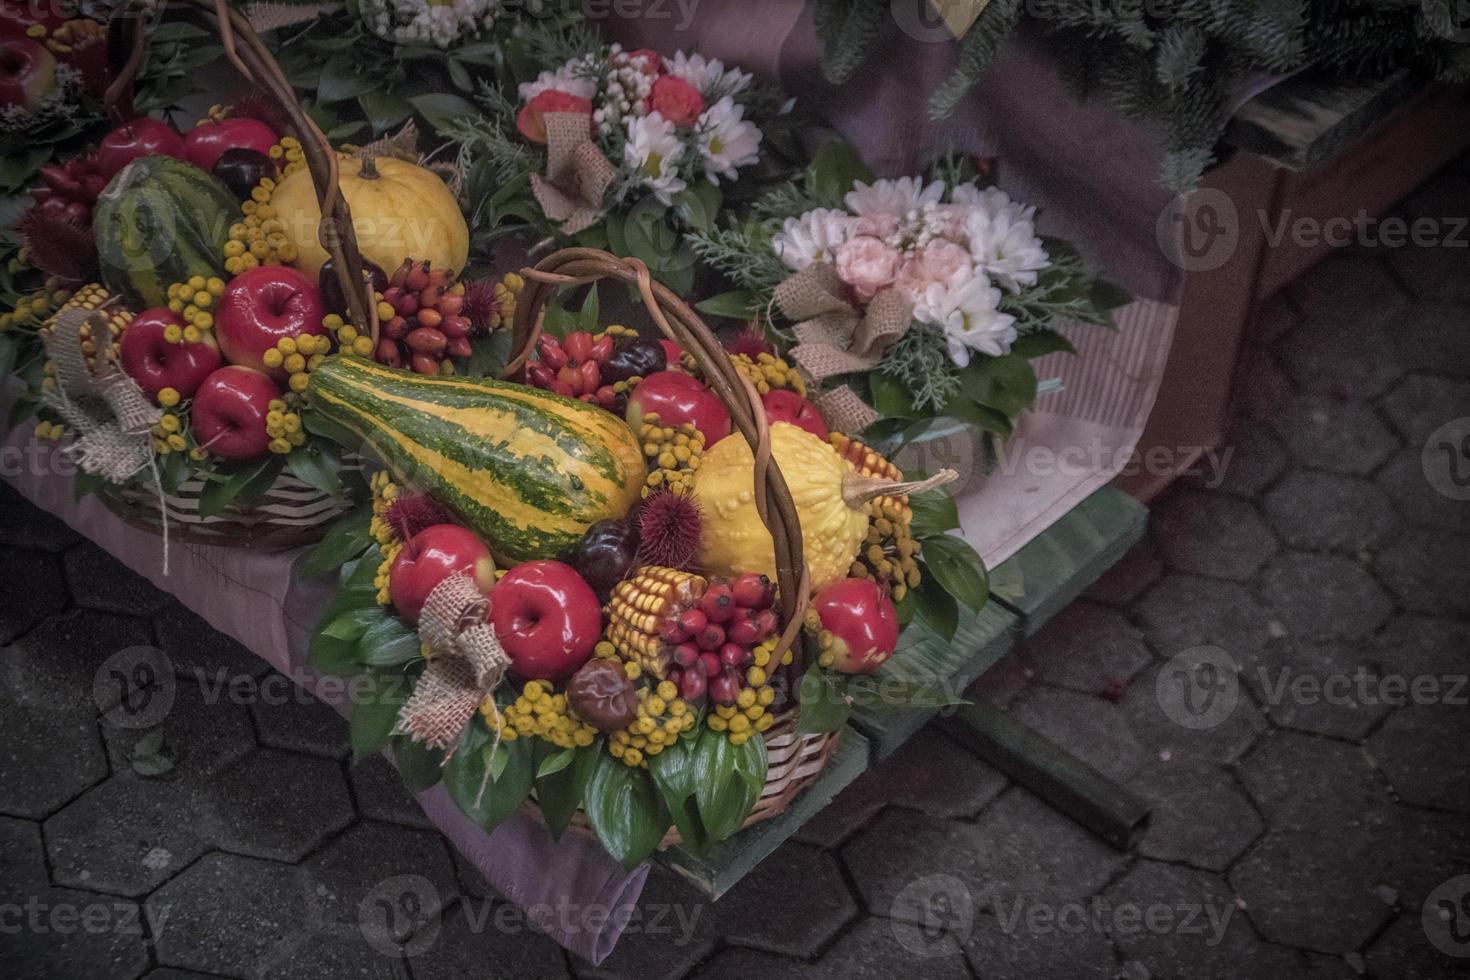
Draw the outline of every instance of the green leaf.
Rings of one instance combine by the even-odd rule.
[[[685,226],[704,233],[713,229],[719,214],[722,201],[722,195],[718,188],[705,181],[700,182],[674,196],[673,205],[674,214]]]
[[[993,432],[1007,439],[1014,430],[1014,423],[1011,417],[1003,412],[991,407],[979,404],[961,392],[952,398],[943,407],[943,414],[979,428],[985,431]]]
[[[274,481],[282,465],[278,457],[264,459],[244,466],[220,480],[212,480],[207,482],[199,497],[198,512],[202,517],[216,516],[231,505],[246,506],[267,489]]]
[[[850,190],[855,181],[869,182],[873,180],[873,172],[863,161],[857,150],[849,143],[839,138],[833,138],[823,145],[814,156],[806,171],[805,178],[806,189],[812,194],[828,202],[838,202]]]
[[[398,617],[385,613],[379,619],[371,623],[362,634],[358,642],[358,657],[361,662],[372,667],[397,667],[420,658],[422,646],[418,634]]]
[[[942,535],[925,539],[922,544],[922,553],[927,569],[926,577],[931,576],[949,594],[977,613],[985,604],[989,595],[988,573],[981,557],[965,540],[952,535]]]
[[[915,617],[930,628],[946,643],[952,640],[958,626],[958,605],[955,597],[936,582],[927,568],[921,563],[924,577],[919,588],[909,591],[915,597]]]
[[[475,338],[472,342],[472,354],[469,360],[468,373],[473,377],[482,377],[495,378],[503,371],[510,358],[512,341],[511,331],[507,329],[499,329],[486,336]]]
[[[332,103],[351,99],[377,88],[382,80],[379,76],[359,73],[351,53],[343,52],[328,59],[322,68],[317,85],[317,96],[322,103]]]
[[[759,311],[759,300],[752,291],[741,289],[718,294],[696,304],[694,308],[705,314],[739,320],[747,320]]]
[[[1000,357],[974,357],[960,373],[962,388],[968,396],[980,405],[990,407],[1014,418],[1022,410],[1029,407],[1035,401],[1037,381],[1034,370],[1025,358],[1013,355]]]
[[[812,734],[835,731],[845,724],[850,714],[851,708],[845,697],[845,679],[839,679],[825,671],[811,667],[801,678],[799,689],[800,704],[797,725],[797,732]]]
[[[599,738],[590,745],[576,748],[572,764],[545,775],[538,775],[535,780],[537,800],[543,819],[554,838],[560,838],[578,807],[582,805],[587,787],[605,752],[603,739]],[[555,747],[540,739],[535,739],[538,756],[549,757],[558,753]]]
[[[1121,286],[1103,279],[1098,279],[1093,283],[1089,293],[1089,298],[1094,305],[1103,310],[1111,310],[1127,305],[1133,301],[1133,295]]]
[[[405,734],[397,734],[390,739],[390,746],[394,763],[410,792],[418,794],[437,784],[442,777],[443,751],[429,748],[421,742],[415,741]]]
[[[402,706],[411,691],[407,678],[401,674],[370,671],[354,682],[354,701],[350,724],[350,740],[355,761],[382,750],[388,743]]]
[[[0,380],[8,380],[14,370],[18,354],[18,347],[15,338],[9,334],[0,334]]]
[[[340,640],[355,642],[362,638],[369,628],[384,618],[391,618],[384,608],[375,605],[368,607],[353,608],[336,617],[321,630],[323,635]]]
[[[701,770],[696,793],[700,818],[712,842],[726,840],[739,830],[757,802],[764,787],[768,763],[764,739],[757,736],[750,738],[740,746],[735,746],[725,733],[705,728],[693,750]]]
[[[444,781],[449,794],[461,811],[487,831],[492,830],[517,810],[529,796],[533,781],[531,738],[502,741],[495,751],[500,778],[492,778],[484,750],[492,744],[492,736],[477,714],[467,727],[458,747],[444,768]]]
[[[668,211],[650,198],[629,212],[622,225],[621,231],[628,254],[641,260],[648,266],[652,275],[676,294],[684,294],[692,290],[694,269],[696,262],[695,254],[684,238],[668,221]],[[610,240],[614,236],[609,226]]]
[[[342,484],[339,476],[340,466],[340,451],[333,445],[314,444],[296,448],[287,456],[286,467],[296,478],[325,494],[335,495],[341,492]]]
[[[410,101],[413,106],[435,129],[442,129],[457,118],[476,115],[476,108],[463,97],[450,93],[432,93],[411,97]]]
[[[344,425],[329,417],[321,411],[312,409],[309,403],[302,414],[303,427],[308,433],[331,441],[347,451],[357,451],[362,447],[363,441],[359,435]]]
[[[94,493],[103,488],[107,483],[106,479],[98,475],[89,473],[78,469],[74,481],[74,500],[79,501],[89,494]]]
[[[301,567],[302,575],[307,578],[318,579],[337,571],[350,559],[359,556],[373,543],[370,533],[371,512],[364,507],[335,521],[321,541],[306,558]]]
[[[649,759],[649,769],[680,834],[683,846],[696,854],[703,854],[709,843],[709,836],[702,821],[695,796],[701,777],[701,771],[697,748],[701,738],[680,738]],[[700,726],[701,735],[708,730]]]
[[[937,487],[918,494],[909,495],[909,500],[912,513],[911,531],[913,536],[921,539],[943,533],[960,527],[959,517],[955,500],[946,487]]]
[[[407,100],[380,90],[372,90],[357,95],[358,103],[373,129],[375,135],[380,135],[399,125],[411,115],[413,107]]]
[[[540,760],[536,767],[536,778],[539,780],[559,772],[568,767],[575,760],[575,749],[569,747],[560,750]]]
[[[589,287],[579,314],[579,324],[582,331],[595,332],[599,327],[600,305],[598,285],[594,281]]]
[[[868,376],[872,394],[873,403],[872,407],[881,415],[885,417],[911,419],[918,416],[910,393],[900,381],[879,371],[872,371]]]
[[[1021,336],[1012,344],[1011,351],[1013,355],[1029,359],[1034,359],[1054,352],[1063,351],[1073,354],[1077,353],[1076,349],[1066,337],[1051,329],[1042,329],[1029,332]]]
[[[474,88],[474,83],[468,71],[456,58],[452,57],[444,62],[451,81],[460,91],[473,92]]]
[[[654,853],[673,820],[648,770],[626,765],[609,754],[602,753],[596,770],[587,788],[585,803],[587,816],[595,835],[609,853],[630,871]]]

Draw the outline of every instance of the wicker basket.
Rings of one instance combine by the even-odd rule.
[[[541,333],[546,305],[558,288],[586,285],[607,278],[636,287],[652,320],[665,335],[693,355],[710,387],[727,406],[735,430],[751,444],[755,460],[754,494],[757,510],[774,541],[780,601],[786,628],[773,652],[773,663],[789,649],[793,651],[792,677],[799,677],[803,669],[802,628],[810,591],[798,514],[781,472],[771,453],[768,422],[758,393],[733,365],[722,345],[693,309],[665,287],[653,281],[645,264],[636,259],[623,259],[597,249],[571,248],[555,252],[521,274],[528,282],[513,319],[512,359],[501,376],[508,378],[520,373]],[[817,779],[836,745],[838,732],[812,734],[796,732],[796,710],[785,710],[764,734],[768,756],[767,782],[744,827],[781,815],[799,793]],[[661,849],[678,844],[681,839],[676,829],[670,829],[661,844]]]
[[[108,486],[100,493],[106,505],[128,524],[161,533],[166,515],[169,536],[179,541],[261,550],[284,550],[318,541],[333,521],[354,505],[350,492],[327,494],[283,472],[261,498],[245,507],[230,506],[207,518],[198,513],[198,498],[206,483],[199,479],[186,480],[174,493],[161,494],[148,486]],[[330,255],[354,322],[371,325],[376,338],[376,311],[363,285],[362,264],[345,198],[338,192],[337,155],[315,123],[301,110],[294,91],[249,21],[222,0],[170,0],[165,6],[172,12],[219,35],[232,63],[248,81],[274,98],[300,137],[321,205],[320,239]],[[136,2],[119,4],[109,23],[109,51],[113,80],[103,99],[109,115],[116,123],[133,118],[132,97],[134,80],[143,60],[147,42],[145,23],[156,15],[156,7]],[[361,469],[361,462],[345,458],[342,470]]]

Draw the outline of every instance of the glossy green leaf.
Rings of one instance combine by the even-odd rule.
[[[800,704],[797,725],[798,732],[814,734],[835,731],[845,724],[852,710],[845,696],[845,680],[819,669],[807,669],[801,679],[799,689]]]
[[[438,783],[442,777],[443,751],[431,749],[403,734],[392,736],[390,744],[394,763],[410,792],[416,794],[425,791]]]
[[[485,750],[493,744],[493,737],[477,714],[467,727],[459,745],[444,768],[444,780],[447,791],[458,807],[488,833],[517,810],[528,798],[533,782],[531,739],[499,742],[489,760]],[[498,778],[492,777],[492,765],[499,770]]]
[[[960,373],[962,387],[966,395],[978,404],[995,409],[1013,418],[1035,401],[1037,377],[1029,362],[1023,357],[1008,355],[1001,357],[974,357]]]
[[[358,72],[355,60],[350,53],[344,52],[330,57],[323,66],[317,84],[317,96],[322,103],[334,103],[354,98],[377,88],[382,80],[378,77]]]
[[[959,528],[960,524],[956,502],[947,487],[942,486],[908,496],[912,513],[911,532],[914,537],[922,539]]]
[[[746,320],[755,315],[760,304],[754,293],[749,290],[735,290],[715,295],[696,304],[696,309],[704,314],[739,320]]]
[[[544,775],[538,775],[535,780],[537,800],[543,819],[554,838],[559,838],[569,824],[572,817],[583,802],[587,787],[605,752],[603,739],[599,738],[591,744],[571,750],[573,755],[571,764]],[[562,752],[543,740],[537,739],[538,769],[546,759]]]
[[[358,640],[358,655],[362,663],[374,667],[397,667],[420,658],[422,649],[418,634],[397,616],[386,613],[369,625]]]
[[[303,576],[309,578],[321,578],[336,572],[346,561],[363,553],[372,543],[370,532],[371,512],[363,507],[334,522],[321,541],[310,553],[301,566]]]
[[[927,570],[926,578],[930,576],[949,594],[977,613],[985,604],[989,596],[988,572],[981,557],[965,540],[952,535],[942,535],[923,540],[922,553]]]
[[[432,93],[411,97],[410,101],[416,111],[420,114],[436,129],[442,128],[457,118],[476,115],[477,111],[473,105],[462,97],[451,93]]]
[[[627,869],[631,870],[654,853],[673,820],[648,769],[626,765],[609,754],[601,753],[597,769],[586,790],[585,809],[594,833],[605,849]]]
[[[910,594],[914,595],[915,618],[927,626],[947,643],[952,640],[958,626],[958,606],[956,598],[935,581],[928,569],[923,568],[924,578],[919,588],[910,590]]]
[[[332,444],[309,444],[294,450],[287,456],[286,466],[290,473],[303,482],[325,494],[335,495],[341,492],[342,486],[340,475],[340,450]]]
[[[1012,345],[1011,354],[1028,359],[1033,359],[1059,351],[1076,354],[1076,349],[1068,339],[1056,331],[1047,328],[1030,332],[1018,338]]]
[[[853,145],[839,138],[834,138],[825,143],[816,153],[806,170],[805,183],[808,191],[828,202],[838,202],[851,189],[854,182],[859,180],[867,182],[873,181],[873,174]]]
[[[759,799],[765,784],[768,762],[764,739],[758,736],[751,737],[738,747],[723,733],[706,729],[695,746],[696,757],[707,751],[715,755],[708,768],[717,772],[729,772],[729,777],[712,785],[711,792],[701,793],[696,789],[700,819],[713,843],[727,839],[739,830]]]
[[[350,740],[355,760],[383,750],[388,743],[402,706],[411,691],[408,679],[400,673],[369,671],[354,682],[354,698],[350,726]]]
[[[701,819],[695,795],[701,776],[697,749],[700,738],[680,739],[649,759],[649,769],[680,834],[683,846],[696,854],[702,854],[708,846],[709,836]],[[701,733],[708,730],[700,726]]]
[[[913,419],[917,414],[910,393],[900,381],[879,371],[873,371],[868,376],[872,394],[872,406],[880,415],[890,418]]]

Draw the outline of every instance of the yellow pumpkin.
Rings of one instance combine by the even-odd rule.
[[[865,498],[853,504],[843,495],[853,470],[833,447],[816,436],[790,423],[778,422],[771,426],[771,450],[791,493],[801,524],[804,551],[814,590],[846,577],[865,537],[870,522]],[[702,456],[694,481],[694,495],[704,514],[704,548],[701,563],[710,574],[730,576],[753,571],[775,578],[774,544],[754,505],[754,456],[746,439],[737,432],[719,441]]]
[[[469,229],[453,194],[438,175],[425,168],[394,158],[341,158],[339,184],[350,208],[358,244],[364,257],[391,274],[406,258],[427,259],[436,267],[444,266],[458,273],[468,261]],[[329,256],[317,238],[320,209],[310,171],[303,167],[280,181],[272,195],[271,205],[299,256],[293,265],[314,278]]]

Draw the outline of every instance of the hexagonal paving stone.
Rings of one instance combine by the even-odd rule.
[[[1146,636],[1159,656],[1170,658],[1192,648],[1205,645],[1220,646],[1239,660],[1259,650],[1269,640],[1271,616],[1244,585],[1181,574],[1171,574],[1139,601],[1134,610]]]
[[[1388,259],[1392,267],[1404,280],[1414,295],[1424,299],[1449,303],[1461,306],[1470,302],[1470,284],[1464,274],[1465,260],[1465,249],[1461,247],[1407,248],[1392,249]]]
[[[1441,616],[1470,617],[1470,563],[1464,559],[1470,552],[1470,536],[1431,532],[1413,529],[1395,538],[1378,553],[1373,564],[1376,573],[1406,607],[1412,610]]]
[[[168,596],[96,544],[86,541],[67,551],[65,555],[66,576],[73,596],[78,605],[106,612],[148,616],[163,609],[170,601]]]
[[[1384,889],[1383,899],[1396,898],[1398,906],[1407,911],[1418,910],[1446,879],[1466,873],[1470,866],[1470,821],[1461,813],[1443,813],[1401,805],[1388,807],[1377,805],[1371,821],[1373,832],[1362,844],[1351,842],[1351,857],[1363,867],[1365,877]],[[1398,846],[1388,846],[1385,842],[1395,842]]]
[[[1425,686],[1419,694],[1410,694],[1411,698],[1433,698],[1439,703],[1415,704],[1395,711],[1368,742],[1368,750],[1400,798],[1415,804],[1470,813],[1470,756],[1463,752],[1446,753],[1426,751],[1429,746],[1463,746],[1470,743],[1470,685],[1464,684],[1463,675],[1449,684],[1442,683],[1439,678],[1429,678],[1434,687]]]
[[[354,818],[350,798],[339,765],[334,761],[260,748],[219,773],[206,787],[202,805],[208,808],[210,832],[217,844],[228,851],[281,861],[299,861],[329,837],[349,825]]]
[[[161,967],[151,971],[144,976],[142,980],[218,980],[217,975],[204,974],[194,971],[177,969],[170,967]]]
[[[1458,975],[1465,976],[1467,969],[1465,958],[1453,957],[1432,945],[1422,925],[1418,909],[1405,911],[1393,924],[1374,940],[1364,957],[1373,977],[1392,977],[1396,980],[1440,980]]]
[[[700,980],[749,980],[753,977],[799,977],[804,966],[785,957],[741,947],[728,947],[718,951],[708,960],[702,963],[691,977]]]
[[[59,519],[35,506],[7,483],[0,481],[0,540],[14,547],[60,553],[80,541],[80,536]]]
[[[1291,732],[1279,732],[1264,741],[1240,763],[1240,779],[1274,829],[1315,831],[1344,840],[1351,838],[1360,839],[1373,832],[1390,797],[1384,780],[1371,766],[1361,747]]]
[[[140,898],[205,852],[207,844],[199,831],[198,802],[186,788],[174,783],[113,777],[92,789],[45,822],[45,831],[53,878],[58,884],[95,889]]]
[[[170,779],[207,779],[248,754],[255,746],[254,734],[245,707],[231,703],[228,690],[203,690],[185,679],[175,685],[172,706],[163,721],[163,754],[173,762]],[[129,772],[132,768],[129,761],[145,732],[104,722],[103,731],[114,771]]]
[[[63,978],[135,977],[147,969],[149,963],[144,925],[137,904],[124,899],[65,888],[45,887],[21,896],[11,894],[6,902],[14,901],[19,908],[8,909],[4,942],[0,940],[0,975],[15,980],[57,980]]]
[[[1363,637],[1371,633],[1391,615],[1394,607],[1390,598],[1358,562],[1339,556],[1287,553],[1274,560],[1263,572],[1260,579],[1261,593],[1292,635],[1304,640]]]
[[[366,817],[418,827],[431,827],[432,825],[415,799],[409,792],[397,770],[382,755],[374,755],[356,762],[348,769],[348,777],[359,812]]]
[[[721,934],[730,942],[796,957],[811,957],[845,925],[859,910],[842,877],[836,861],[831,855],[800,844],[787,843],[761,862],[722,899],[717,912]],[[798,883],[802,897],[802,914],[788,916],[780,911],[790,900],[794,884]]]
[[[208,854],[158,890],[146,902],[147,912],[156,921],[162,920],[162,928],[155,930],[157,960],[162,965],[242,977],[251,974],[256,964],[283,949],[298,949],[322,924],[309,877],[302,869],[273,862],[223,853]]]
[[[1396,674],[1409,678],[1419,674],[1427,674],[1448,680],[1470,671],[1470,624],[1412,614],[1404,614],[1394,618],[1374,639],[1372,651],[1380,660],[1383,672]]]
[[[421,894],[421,914],[433,916],[458,895],[458,884],[445,840],[438,833],[373,822],[359,822],[312,857],[305,865],[317,883],[324,916],[330,921],[354,925],[358,923],[360,903],[386,882],[402,876],[414,875],[429,879],[436,902],[423,904]]]
[[[1017,704],[1011,712],[1017,721],[1032,728],[1112,779],[1125,782],[1138,773],[1148,760],[1148,753],[1135,739],[1125,723],[1125,714],[1120,706],[1097,697],[1054,689],[1038,688]]]
[[[892,755],[877,766],[873,772],[884,799],[894,804],[920,810],[936,817],[973,816],[997,796],[1006,786],[1006,780],[998,771],[975,757],[930,725],[919,731]]]
[[[1022,696],[1038,684],[1034,669],[1026,662],[1017,649],[1012,649],[1004,655],[967,689],[965,697],[971,699],[980,698],[1000,708],[1009,708]]]
[[[1446,423],[1470,414],[1470,383],[1425,375],[1413,375],[1403,380],[1383,401],[1384,411],[1410,447],[1421,447],[1431,434]]]
[[[674,980],[685,975],[708,954],[719,931],[718,916],[706,898],[671,873],[657,867],[650,876],[637,904],[636,920],[640,926],[627,929],[611,954],[597,968],[576,956],[571,957],[577,976],[601,980],[632,978],[639,980]]]
[[[1314,468],[1356,475],[1369,475],[1399,447],[1398,439],[1389,431],[1370,407],[1321,396],[1303,396],[1293,400],[1271,420],[1276,433],[1298,464]]]
[[[374,948],[358,928],[302,936],[296,944],[284,944],[268,953],[255,967],[250,980],[337,980],[346,976],[356,980],[408,980],[410,975],[406,963],[400,958]]]
[[[249,705],[260,743],[266,746],[342,759],[350,754],[349,730],[347,720],[335,710],[294,685],[285,675],[272,673],[261,680],[260,695]]]
[[[1357,250],[1337,250],[1306,272],[1286,289],[1306,323],[1319,322],[1325,326],[1362,320],[1381,322],[1396,309],[1405,297],[1403,289],[1395,280],[1381,256]]]
[[[1150,758],[1164,763],[1231,762],[1246,751],[1268,725],[1237,677],[1232,674],[1224,680],[1234,697],[1228,712],[1216,721],[1212,715],[1186,716],[1187,724],[1178,716],[1180,680],[1175,676],[1178,665],[1164,664],[1143,672],[1128,688],[1122,706],[1128,729],[1136,742]]]
[[[0,816],[0,879],[5,882],[9,891],[13,894],[46,886],[49,882],[39,824],[33,821]]]
[[[1241,676],[1266,714],[1276,725],[1338,738],[1361,739],[1392,708],[1379,694],[1383,678],[1376,656],[1360,640],[1309,642],[1280,639],[1247,662]]]
[[[1143,640],[1142,634],[1117,612],[1084,602],[1075,602],[1065,608],[1022,646],[1022,654],[1043,682],[1086,693],[1101,693],[1112,685],[1125,683],[1153,659]]]
[[[1088,601],[1118,606],[1128,605],[1159,579],[1163,573],[1163,566],[1156,547],[1151,537],[1145,536],[1086,590],[1081,597]]]
[[[883,808],[887,801],[882,782],[873,770],[861,774],[829,803],[798,829],[793,838],[799,841],[829,848],[836,847],[865,825]]]
[[[1290,403],[1294,393],[1289,380],[1273,358],[1267,352],[1257,349],[1247,349],[1238,368],[1242,381],[1237,387],[1237,403],[1234,407],[1240,417],[1258,422],[1265,422],[1279,415]]]
[[[1403,448],[1373,479],[1389,496],[1400,519],[1412,525],[1461,532],[1470,532],[1470,508],[1465,501],[1457,500],[1438,492],[1426,477],[1420,446]]]
[[[544,978],[550,980],[570,976],[564,954],[554,941],[529,925],[524,914],[515,906],[497,903],[492,907],[479,903],[461,903],[444,913],[437,933],[424,951],[412,957],[412,967],[417,977],[471,977],[483,975],[491,963],[495,972],[506,977]]]
[[[870,918],[864,920],[840,939],[819,961],[800,973],[803,980],[882,980],[918,974],[928,980],[965,980],[968,976],[964,958],[954,940],[948,936],[932,939],[904,924],[880,918]]]
[[[1227,495],[1194,491],[1174,493],[1153,508],[1150,519],[1153,535],[1167,563],[1178,571],[1246,581],[1277,551],[1277,544],[1257,510],[1245,501]]]
[[[1378,299],[1370,309],[1357,310],[1349,317],[1332,316],[1320,306],[1305,308],[1305,324],[1281,340],[1274,348],[1278,360],[1299,390],[1309,395],[1330,395],[1368,401],[1383,393],[1402,373],[1403,369],[1393,358],[1384,356],[1390,349],[1389,329],[1402,321],[1411,302],[1408,297],[1395,290],[1393,295]]]
[[[1212,458],[1207,454],[1197,466],[1199,472],[1182,480],[1183,485],[1205,490],[1215,490],[1244,497],[1253,497],[1272,484],[1285,470],[1287,461],[1285,448],[1263,423],[1241,418],[1234,423],[1225,443]]]
[[[202,687],[215,688],[248,679],[261,677],[273,671],[270,665],[233,640],[216,631],[192,611],[175,602],[154,617],[158,646],[168,654],[179,675],[193,680]]]
[[[1118,976],[1116,959],[1107,937],[1102,931],[1088,928],[1076,929],[1070,916],[1064,928],[1050,916],[1028,918],[1026,906],[1000,909],[1000,915],[976,915],[971,936],[964,949],[977,976],[999,980],[1034,980],[1042,977],[1075,980],[1110,980]]]
[[[1290,473],[1263,497],[1263,506],[1275,532],[1290,546],[1306,550],[1329,550],[1353,554],[1376,545],[1400,525],[1386,493],[1376,485],[1363,479],[1313,471],[1296,470]]]
[[[152,641],[151,629],[145,620],[79,609],[48,620],[16,641],[0,662],[7,697],[34,703],[70,707],[95,713],[99,709],[93,700],[93,683],[97,673],[111,655],[129,647],[150,645]]]
[[[1413,304],[1390,332],[1390,355],[1407,369],[1437,374],[1470,377],[1470,336],[1464,328],[1467,306],[1429,300]]]
[[[1298,327],[1302,320],[1302,315],[1295,303],[1284,293],[1278,293],[1267,300],[1261,303],[1253,310],[1249,328],[1250,342],[1259,346],[1268,346]]]
[[[1269,941],[1330,954],[1341,954],[1360,948],[1393,913],[1375,890],[1375,883],[1365,879],[1361,865],[1344,848],[1342,841],[1314,833],[1274,830],[1231,871],[1229,881],[1246,903],[1245,911],[1262,936]]]
[[[23,570],[24,584],[15,584],[0,592],[0,643],[8,643],[35,627],[49,616],[62,611],[68,604],[68,596],[60,561],[56,556],[40,552],[4,547],[0,549],[0,568]]]
[[[1149,826],[1137,849],[1141,855],[1163,861],[1172,861],[1221,872],[1260,835],[1265,825],[1227,770],[1216,764],[1187,764],[1169,763],[1150,766],[1129,785],[1153,804]]]
[[[13,703],[0,698],[0,769],[5,775],[0,781],[0,812],[22,817],[43,818],[107,776],[108,766],[93,713],[83,709]],[[66,765],[56,765],[57,758],[66,760]]]

